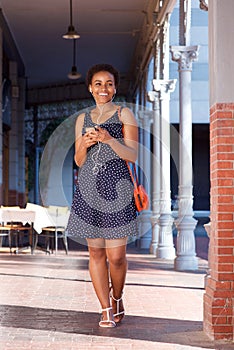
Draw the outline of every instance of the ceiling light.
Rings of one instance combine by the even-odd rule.
[[[68,32],[65,34],[63,36],[64,39],[76,39],[80,38],[80,36],[76,31],[73,25],[70,25],[68,28]]]
[[[76,66],[72,66],[72,70],[71,71],[68,75],[68,78],[72,80],[75,80],[80,78],[81,76],[81,74],[77,71],[77,67]]]
[[[63,35],[63,38],[68,39],[76,39],[80,38],[80,36],[76,31],[74,25],[73,27],[72,12],[72,0],[70,0],[70,25],[68,26],[68,30],[66,34]]]
[[[76,63],[76,39],[73,39],[73,63],[71,71],[68,75],[68,78],[74,80],[78,79],[82,76],[81,75],[77,70]]]

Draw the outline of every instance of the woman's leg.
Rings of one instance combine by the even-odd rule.
[[[124,239],[106,240],[106,245],[107,249],[106,250],[107,256],[109,263],[110,275],[112,287],[112,295],[114,299],[112,297],[112,301],[113,313],[116,314],[117,312],[117,304],[116,300],[121,298],[124,287],[127,270],[126,246],[127,242],[127,238],[122,238]],[[122,299],[119,303],[119,312],[124,311]],[[123,313],[119,316],[116,316],[115,319],[116,322],[120,322],[123,317]]]
[[[105,246],[105,241],[102,239],[87,239],[90,259],[89,260],[89,268],[90,274],[95,291],[98,298],[100,302],[102,309],[110,308],[109,285],[109,275],[108,268],[106,251]],[[103,312],[103,320],[107,320],[109,314],[112,321],[113,319],[113,315],[112,310]],[[110,326],[113,326],[113,323],[110,323]]]

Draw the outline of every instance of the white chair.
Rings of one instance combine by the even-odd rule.
[[[68,254],[68,244],[66,232],[66,227],[68,220],[70,212],[68,207],[58,206],[48,206],[47,209],[48,213],[54,224],[49,226],[46,226],[42,228],[42,233],[39,235],[45,237],[48,251],[50,248],[50,241],[52,240],[53,243],[52,248],[52,253],[55,246],[55,254],[57,254],[58,248],[58,240],[62,238],[66,254]]]
[[[6,225],[3,221],[0,225],[0,247],[2,247],[3,242],[3,238],[6,237],[8,238],[8,245],[10,249],[11,252],[11,229],[10,225]]]
[[[53,205],[46,207],[41,206],[37,204],[31,203],[27,203],[26,207],[28,210],[32,210],[36,212],[36,216],[34,224],[34,230],[37,232],[36,237],[35,248],[43,250],[47,253],[50,253],[50,243],[52,243],[52,253],[55,247],[55,254],[57,254],[58,248],[58,240],[62,237],[65,249],[67,255],[68,253],[68,243],[66,233],[66,228],[70,212],[68,206],[55,206]],[[38,245],[38,238],[43,238],[41,237],[45,238],[46,247],[45,249]]]

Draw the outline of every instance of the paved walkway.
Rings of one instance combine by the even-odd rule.
[[[27,254],[11,255],[7,253],[0,253],[0,317],[1,321],[0,338],[0,350],[26,350],[30,349],[39,350],[49,349],[64,350],[74,349],[79,350],[95,349],[100,350],[145,350],[152,349],[163,350],[230,349],[234,349],[234,344],[215,344],[206,337],[202,330],[204,281],[208,261],[199,258],[199,269],[196,273],[188,272],[176,272],[173,268],[173,261],[159,261],[153,256],[137,249],[133,246],[128,246],[128,253],[129,267],[124,295],[124,302],[126,310],[126,316],[122,324],[113,329],[102,329],[98,327],[100,309],[90,279],[88,269],[88,253],[84,248],[79,251],[71,251],[67,257],[62,250],[57,256],[53,255],[48,256],[37,250],[34,255]],[[208,242],[200,243],[202,249]]]

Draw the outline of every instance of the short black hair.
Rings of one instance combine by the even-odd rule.
[[[119,79],[120,81],[119,73],[113,66],[109,64],[102,63],[100,64],[96,64],[89,69],[86,76],[86,82],[88,87],[92,82],[93,75],[101,71],[105,71],[108,72],[114,76],[114,80],[116,88],[119,86]]]

